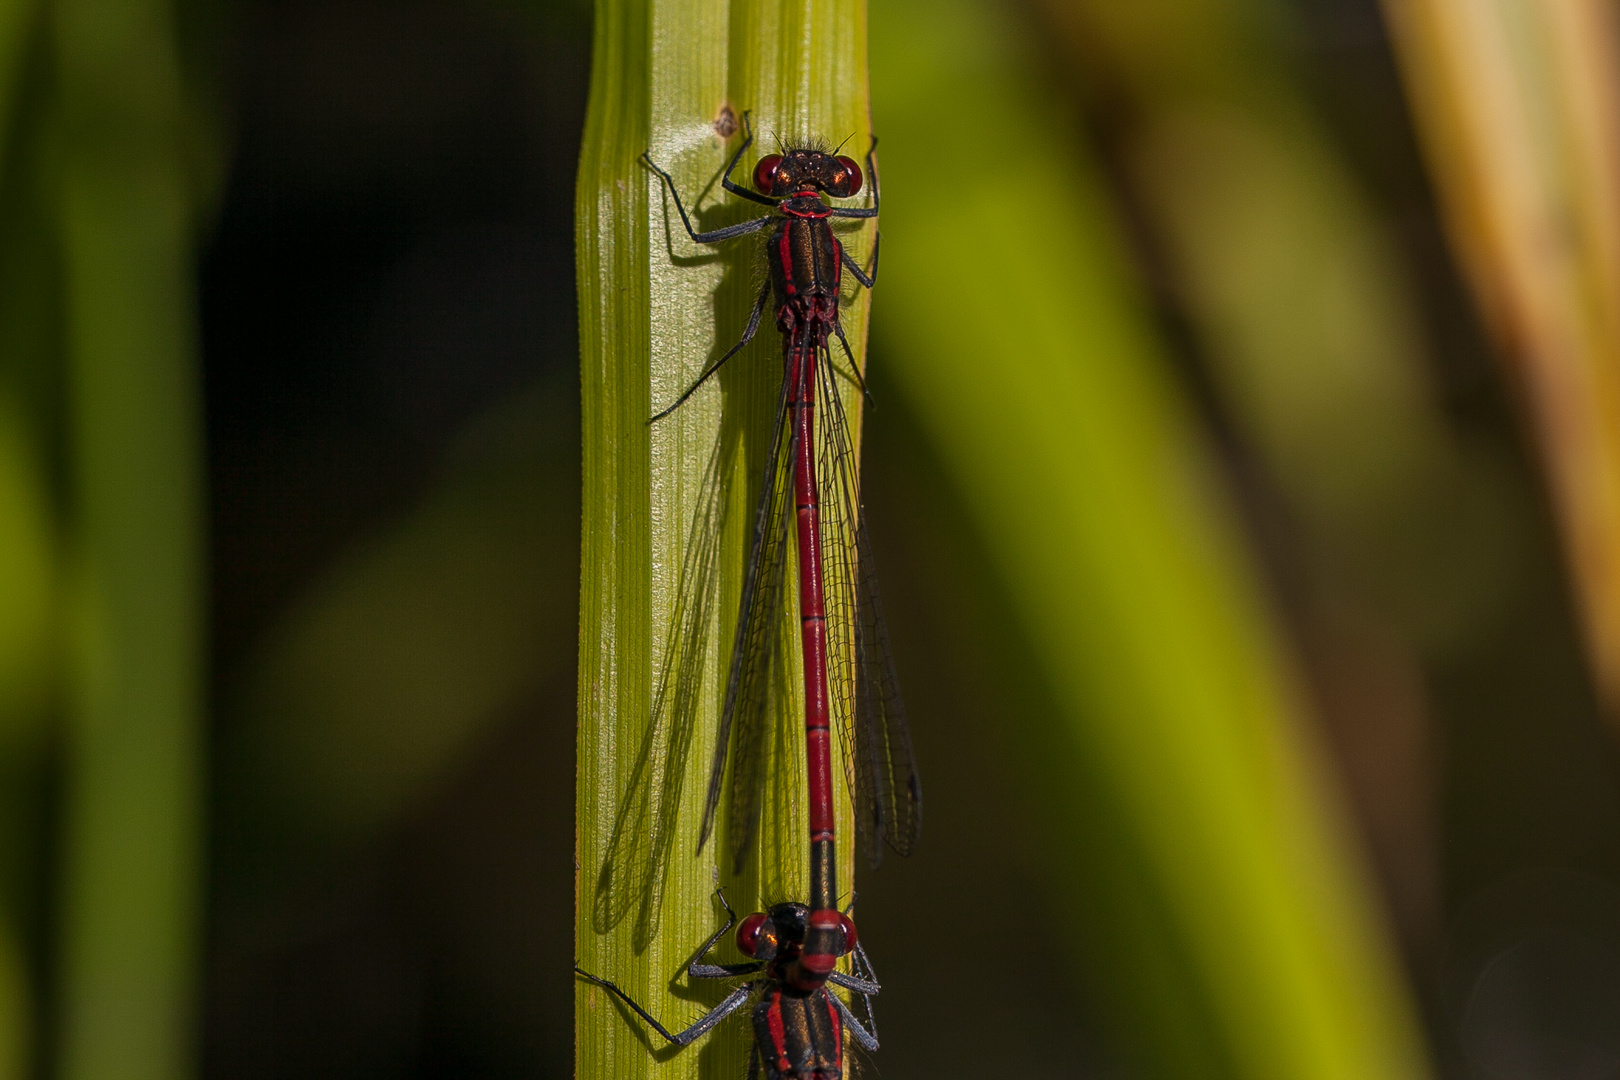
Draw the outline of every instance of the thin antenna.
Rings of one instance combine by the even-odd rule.
[[[831,152],[832,156],[836,156],[839,150],[853,138],[854,133],[852,133],[839,143]]]

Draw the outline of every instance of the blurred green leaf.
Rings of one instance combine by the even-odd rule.
[[[1326,110],[1300,57],[1313,55],[1311,15],[1284,11],[1267,0],[1168,0],[1148,7],[1097,0],[1042,0],[1070,77],[1078,84],[1116,189],[1134,212],[1134,238],[1164,306],[1187,332],[1176,345],[1210,395],[1254,519],[1266,540],[1274,585],[1300,650],[1321,723],[1346,786],[1407,960],[1421,967],[1443,925],[1439,806],[1443,795],[1432,762],[1448,703],[1434,699],[1422,665],[1448,661],[1501,631],[1525,586],[1528,506],[1515,505],[1516,488],[1499,446],[1483,445],[1478,424],[1457,424],[1454,385],[1438,385],[1470,343],[1439,340],[1435,285],[1426,281],[1392,176],[1401,175],[1395,104],[1375,95]],[[1381,132],[1378,158],[1353,161],[1346,123]]]
[[[194,1071],[201,820],[202,591],[201,448],[193,341],[190,215],[178,133],[181,96],[170,7],[159,0],[62,0],[50,9],[59,95],[60,239],[66,286],[74,556],[68,771],[62,857],[59,1075],[69,1080],[182,1080]]]
[[[1332,604],[1374,608],[1373,618],[1395,622],[1411,644],[1448,645],[1489,630],[1511,584],[1516,522],[1505,502],[1498,462],[1454,437],[1430,375],[1435,369],[1419,306],[1418,273],[1394,229],[1319,117],[1289,48],[1289,28],[1266,0],[1171,0],[1155,5],[1121,5],[1102,0],[1044,0],[1042,8],[1062,31],[1057,38],[1087,96],[1112,115],[1111,151],[1170,299],[1187,317],[1220,403],[1246,449],[1284,502],[1314,589]]]
[[[0,11],[0,239],[0,598],[0,804],[0,1078],[22,1077],[39,1068],[39,1007],[33,999],[43,981],[37,969],[45,837],[54,808],[48,805],[51,740],[45,737],[61,711],[63,525],[60,521],[62,334],[58,223],[54,203],[54,117],[44,105],[54,99],[42,6],[17,2]]]
[[[10,165],[4,156],[14,145],[11,128],[23,82],[23,70],[30,45],[39,39],[33,31],[42,11],[42,5],[31,0],[9,0],[0,5],[0,119],[0,149],[0,165]]]
[[[891,0],[873,9],[874,79],[885,148],[885,263],[879,305],[882,352],[970,509],[1063,710],[1057,716],[1012,716],[1030,753],[1031,779],[1049,812],[1050,887],[1096,913],[1080,962],[1143,1075],[1265,1078],[1418,1077],[1426,1072],[1409,1006],[1318,758],[1258,588],[1224,506],[1223,493],[1167,374],[1125,267],[1093,165],[1056,137],[1064,128],[1019,60],[1015,28],[991,4]],[[964,141],[992,134],[1009,171],[1004,181],[962,167]]]
[[[14,402],[0,392],[0,595],[7,598],[0,606],[0,748],[8,750],[20,734],[37,729],[53,684],[55,638],[54,537],[43,479],[46,470],[38,452],[35,431],[24,420]]]
[[[12,926],[6,926],[0,933],[0,1080],[20,1080],[32,1074],[30,1053],[34,1047],[33,1022],[34,1018],[24,946]]]

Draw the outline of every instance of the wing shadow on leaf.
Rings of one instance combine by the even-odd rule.
[[[634,908],[638,908],[633,940],[636,952],[644,950],[658,932],[663,893],[702,690],[710,635],[714,625],[722,532],[730,499],[731,463],[738,450],[738,433],[728,425],[712,451],[704,475],[676,589],[671,632],[663,657],[652,712],[627,789],[616,814],[614,828],[596,883],[593,927],[604,934],[620,924]]]

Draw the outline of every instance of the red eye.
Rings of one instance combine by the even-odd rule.
[[[838,197],[849,197],[855,195],[861,190],[863,183],[863,175],[858,165],[853,159],[846,157],[837,157],[837,162],[844,171],[847,181],[847,191],[844,184],[839,185],[840,190],[830,192]]]
[[[769,924],[768,916],[763,913],[754,913],[745,918],[739,927],[736,938],[739,949],[745,955],[751,957],[758,955],[762,943],[761,938],[762,932]],[[764,943],[769,954],[774,955],[775,937],[773,926],[764,936]]]
[[[843,953],[847,954],[854,951],[858,940],[855,924],[849,917],[840,913],[839,917],[843,926],[845,938]]]
[[[753,181],[756,189],[761,192],[767,194],[774,194],[775,178],[776,171],[782,160],[782,156],[773,154],[760,159],[754,171]]]

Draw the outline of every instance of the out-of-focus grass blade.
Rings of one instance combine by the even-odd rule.
[[[1127,117],[1110,131],[1126,183],[1137,200],[1175,300],[1189,315],[1226,411],[1286,501],[1316,563],[1334,562],[1336,574],[1426,640],[1459,632],[1498,569],[1480,512],[1457,506],[1459,496],[1480,486],[1459,481],[1460,457],[1424,376],[1429,369],[1411,274],[1385,222],[1317,117],[1285,54],[1285,38],[1258,0],[1170,0],[1156,5],[1120,5],[1101,0],[1044,0],[1043,8],[1062,29],[1065,50],[1090,91]],[[1422,560],[1414,536],[1441,532],[1449,522],[1467,534],[1470,559]],[[1414,612],[1415,596],[1428,597],[1428,606]]]
[[[38,842],[48,811],[41,803],[48,750],[47,729],[59,706],[61,663],[60,523],[54,498],[59,468],[61,327],[57,224],[49,199],[55,174],[47,146],[54,146],[54,119],[40,105],[51,96],[45,59],[51,48],[39,5],[24,1],[0,9],[0,599],[0,767],[0,974],[0,1080],[11,1080],[39,1071],[37,1009],[32,997],[39,980],[21,933],[40,888]]]
[[[37,752],[41,723],[54,684],[56,636],[53,539],[44,482],[46,473],[34,426],[26,423],[8,388],[0,383],[0,598],[0,690],[0,775],[10,788],[0,799],[0,913],[0,1080],[19,1080],[28,1073],[33,1011],[29,997],[29,981],[15,927],[21,913],[16,902],[33,884],[28,865],[26,831],[38,820],[27,805],[36,788],[19,779],[38,767]]]
[[[780,372],[779,343],[769,325],[717,380],[671,417],[650,429],[646,422],[739,337],[760,282],[758,238],[711,250],[691,244],[668,196],[637,158],[645,149],[673,175],[700,229],[755,217],[765,209],[724,195],[718,176],[742,136],[721,137],[750,109],[761,144],[738,168],[740,182],[776,141],[820,137],[862,149],[868,137],[864,4],[857,0],[684,0],[668,3],[603,0],[597,7],[591,94],[577,190],[578,293],[581,317],[584,499],[583,503],[577,825],[577,958],[584,968],[615,980],[673,1028],[688,1023],[721,996],[718,987],[689,988],[681,967],[717,925],[716,870],[738,908],[804,893],[807,879],[801,735],[778,731],[758,849],[742,876],[731,877],[724,831],[697,857],[697,836],[751,513]],[[734,1076],[742,1068],[751,1034],[743,1018],[706,1037],[705,1045],[675,1054],[602,991],[580,983],[576,1000],[576,1070],[592,1077],[675,1075]],[[680,591],[690,545],[718,539],[715,614],[707,634],[685,635]],[[651,728],[656,687],[671,659],[704,665],[694,711]],[[865,298],[857,297],[843,317],[858,358],[864,354]],[[644,917],[631,919],[615,890],[657,886]],[[784,718],[792,719],[798,649],[786,649]],[[852,255],[865,260],[873,233],[869,224],[844,234]],[[840,885],[852,887],[849,843],[841,854]],[[716,537],[697,523],[724,518]]]
[[[66,287],[76,589],[61,920],[59,1074],[67,1080],[177,1080],[193,1072],[199,895],[201,624],[200,444],[193,348],[189,201],[180,160],[181,89],[170,6],[160,0],[63,0],[52,8],[60,100],[60,219]]]
[[[30,999],[30,979],[17,929],[25,910],[21,899],[36,887],[29,834],[41,818],[29,801],[38,796],[42,727],[56,686],[58,631],[53,530],[45,488],[49,470],[40,451],[38,427],[25,421],[9,386],[0,383],[0,598],[0,693],[0,822],[0,1080],[17,1080],[29,1074],[31,1053],[36,1049],[32,1026],[36,1012]]]
[[[20,737],[36,733],[48,693],[53,687],[55,617],[53,530],[46,491],[47,470],[39,452],[37,427],[25,421],[11,388],[0,386],[0,595],[7,599],[0,607],[0,753],[15,753]]]
[[[11,0],[0,6],[0,118],[0,136],[0,163],[6,163],[5,156],[15,135],[10,122],[15,116],[16,104],[23,81],[22,69],[31,44],[38,44],[39,36],[34,31],[42,6],[34,0]]]
[[[973,513],[1064,711],[1048,717],[1009,716],[1034,748],[1032,776],[1050,810],[1051,885],[1100,914],[1085,930],[1087,970],[1145,1075],[1274,1078],[1422,1077],[1425,1070],[1407,1001],[1310,744],[1259,594],[1222,509],[1218,490],[1130,290],[1091,165],[1056,141],[1063,126],[1024,76],[996,8],[969,0],[889,0],[873,8],[874,85],[885,142],[885,253],[880,322],[883,351]],[[1109,806],[1109,821],[1089,820],[1082,806]],[[963,139],[994,156],[963,154]]]
[[[1514,513],[1497,454],[1455,437],[1428,376],[1440,368],[1423,328],[1421,279],[1387,216],[1334,140],[1292,58],[1286,24],[1266,17],[1268,0],[1169,0],[1145,6],[1100,0],[1042,0],[1071,71],[1104,126],[1115,180],[1131,198],[1154,277],[1192,334],[1187,343],[1211,385],[1245,468],[1260,479],[1284,571],[1280,579],[1329,734],[1397,922],[1414,954],[1426,951],[1439,922],[1438,790],[1429,759],[1433,740],[1425,682],[1415,675],[1421,657],[1479,638],[1501,624],[1521,579],[1522,515]]]
[[[1576,585],[1591,662],[1611,720],[1620,724],[1620,104],[1620,30],[1612,6],[1589,1],[1384,0],[1406,81],[1451,235],[1485,318],[1519,386],[1534,424]]]

